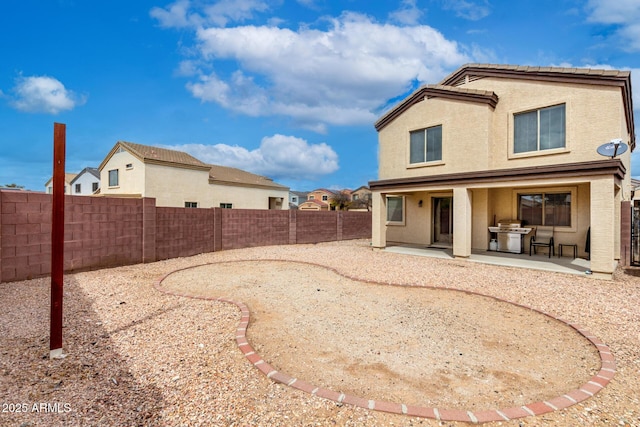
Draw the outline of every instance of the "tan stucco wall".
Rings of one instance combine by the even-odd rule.
[[[247,187],[210,184],[210,188],[209,192],[213,207],[219,207],[220,203],[232,203],[233,209],[269,209],[269,198],[281,198],[283,202],[280,209],[289,210],[288,199],[288,190],[266,189],[262,189]]]
[[[145,190],[144,197],[151,197],[156,199],[156,206],[181,207],[185,207],[185,202],[197,202],[199,208],[207,208],[214,207],[211,198],[211,191],[209,187],[209,174],[208,170],[198,170],[164,166],[153,164],[146,164],[146,169]]]
[[[139,194],[144,196],[144,187],[145,183],[144,164],[130,153],[126,151],[114,153],[104,166],[100,173],[100,190],[101,194]],[[109,170],[119,169],[119,185],[114,187],[109,187]],[[127,164],[132,164],[132,168],[128,169],[126,167]]]
[[[491,134],[491,109],[488,105],[434,98],[416,104],[379,132],[379,179],[397,178],[480,170],[486,170],[489,166],[488,142]],[[416,165],[409,165],[409,133],[414,130],[418,130],[442,124],[442,161]],[[470,160],[459,161],[463,157]]]
[[[199,208],[219,207],[221,203],[233,203],[233,208],[248,209],[269,209],[269,197],[282,199],[281,209],[288,209],[288,190],[267,189],[229,185],[209,184],[209,170],[192,169],[147,163],[142,162],[128,152],[124,151],[115,154],[110,158],[101,171],[101,194],[124,194],[155,198],[157,206],[174,207],[184,207],[186,202],[196,202]],[[108,170],[119,169],[119,185],[115,187],[108,187]],[[126,164],[131,164],[132,168],[126,168]]]
[[[379,179],[403,178],[419,176],[579,162],[605,159],[596,152],[597,147],[615,138],[621,138],[625,143],[629,142],[620,89],[613,87],[574,85],[516,80],[486,78],[470,82],[460,87],[494,91],[500,99],[494,111],[488,105],[437,98],[427,99],[411,107],[379,132]],[[566,148],[529,153],[513,154],[513,114],[554,105],[566,103]],[[417,167],[409,164],[409,131],[439,125],[443,126],[442,144],[443,161]],[[623,199],[629,200],[630,174],[623,186]],[[630,172],[630,152],[619,157]]]

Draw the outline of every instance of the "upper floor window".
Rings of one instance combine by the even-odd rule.
[[[94,192],[98,190],[98,184],[99,186],[98,182],[94,182],[93,184],[92,182],[92,191]]]
[[[75,184],[75,192],[77,193],[81,193],[81,184]]]
[[[185,204],[185,208],[197,208],[197,202],[190,202],[186,201]]]
[[[118,186],[119,182],[118,169],[114,169],[116,170],[109,170],[108,174],[109,184],[110,187]]]
[[[232,204],[230,203],[220,203],[220,208],[228,209],[232,209]]]
[[[313,195],[309,195],[308,198],[310,200],[314,200],[315,198],[315,196]]]
[[[514,153],[519,153],[561,148],[565,147],[566,143],[566,108],[564,104],[513,115],[514,117]]]
[[[328,196],[326,195],[322,195],[322,201],[326,201],[328,200]]]
[[[410,164],[442,160],[442,126],[440,125],[429,128],[410,132]]]

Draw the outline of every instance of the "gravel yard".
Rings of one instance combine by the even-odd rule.
[[[377,399],[416,399],[411,403],[471,409],[520,405],[573,389],[600,368],[596,351],[571,328],[538,313],[488,298],[447,290],[418,289],[424,286],[466,290],[531,307],[582,325],[608,345],[616,358],[617,373],[609,385],[593,397],[571,407],[535,417],[485,424],[511,426],[547,425],[640,426],[640,279],[620,273],[610,282],[578,276],[484,265],[457,260],[434,259],[373,251],[365,240],[309,245],[264,247],[220,252],[153,263],[66,275],[65,284],[64,360],[48,360],[49,278],[0,284],[0,426],[119,425],[260,425],[264,426],[337,425],[465,425],[374,411],[322,399],[270,380],[247,360],[234,341],[241,312],[232,304],[166,295],[154,287],[160,278],[176,270],[209,264],[171,274],[161,286],[207,296],[224,296],[247,303],[252,313],[247,338],[264,358],[279,369],[322,386]],[[413,287],[383,286],[367,282],[379,282]],[[437,353],[431,364],[421,360]]]

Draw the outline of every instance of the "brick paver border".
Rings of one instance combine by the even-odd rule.
[[[470,291],[447,287],[404,285],[365,280],[347,275],[330,267],[314,263],[282,259],[249,259],[223,262],[272,261],[304,264],[322,267],[348,279],[365,283],[393,286],[416,287],[427,289],[450,290],[490,298],[518,306],[549,317],[566,324],[575,330],[590,342],[598,350],[602,368],[585,383],[578,388],[548,400],[535,402],[520,406],[491,410],[474,411],[456,410],[408,405],[402,403],[374,400],[338,392],[325,388],[317,387],[302,380],[278,371],[264,360],[253,348],[246,338],[246,333],[250,320],[250,312],[245,303],[222,297],[209,297],[169,290],[162,287],[162,280],[177,272],[222,262],[207,263],[175,270],[165,275],[156,282],[155,287],[158,291],[170,295],[194,299],[225,302],[236,305],[241,310],[241,318],[236,331],[236,344],[249,362],[270,379],[307,393],[340,403],[344,403],[367,409],[403,415],[435,419],[439,421],[458,421],[476,424],[495,421],[504,421],[531,416],[535,416],[567,408],[592,397],[606,386],[614,377],[616,370],[615,358],[607,345],[579,324],[568,322],[554,314],[492,296]]]

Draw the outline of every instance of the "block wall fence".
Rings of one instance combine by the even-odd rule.
[[[157,207],[154,199],[104,198],[66,195],[65,200],[64,271],[94,269],[149,262],[216,251],[259,246],[313,243],[371,237],[371,212],[274,210],[204,209]],[[10,282],[48,275],[51,271],[51,246],[52,196],[48,194],[22,191],[0,191],[0,282]]]

